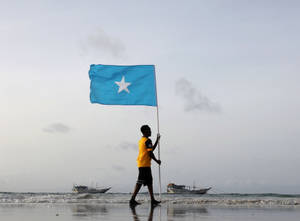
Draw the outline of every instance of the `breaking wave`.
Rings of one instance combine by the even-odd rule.
[[[162,204],[181,204],[205,206],[245,206],[249,207],[254,206],[270,207],[275,206],[287,206],[300,207],[300,195],[274,194],[208,194],[203,196],[199,195],[178,195],[162,194]],[[14,193],[2,192],[0,195],[0,204],[46,204],[44,203],[53,204],[123,204],[127,203],[131,195],[127,193],[117,193],[95,194],[83,194],[61,193]],[[148,202],[149,198],[148,194],[139,194],[137,199],[141,202]]]

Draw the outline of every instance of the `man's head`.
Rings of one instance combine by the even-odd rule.
[[[148,125],[144,125],[141,127],[141,131],[143,135],[143,136],[148,137],[152,136],[151,135],[151,129]]]

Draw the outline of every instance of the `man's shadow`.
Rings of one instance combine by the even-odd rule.
[[[136,212],[136,206],[130,206],[131,211],[133,216],[133,220],[136,221],[140,221],[140,220]],[[157,206],[151,206],[150,211],[148,217],[148,221],[152,221],[153,219],[153,217],[154,209],[159,206],[159,205]]]

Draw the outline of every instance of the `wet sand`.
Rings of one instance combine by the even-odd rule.
[[[132,220],[136,221],[143,220],[175,220],[224,220],[232,221],[243,220],[248,221],[252,220],[265,221],[277,221],[281,220],[298,221],[300,216],[300,209],[296,207],[287,207],[265,208],[259,207],[255,208],[237,207],[205,207],[190,205],[163,204],[152,209],[150,205],[146,203],[131,209],[127,204],[43,204],[0,204],[0,219],[8,221],[34,221],[41,220],[45,221],[54,220],[62,220],[66,221],[81,220],[100,220],[123,221]]]

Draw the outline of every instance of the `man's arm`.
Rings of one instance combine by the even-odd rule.
[[[159,138],[160,138],[158,134],[158,136],[154,146],[153,147],[151,139],[148,139],[145,144],[146,144],[146,147],[149,153],[150,158],[154,160],[154,161],[160,165],[161,163],[161,161],[157,159],[156,158],[153,152],[153,151],[157,145]]]
[[[151,159],[153,159],[156,163],[160,165],[161,163],[161,161],[157,159],[156,158],[152,151],[149,151],[149,155]]]
[[[153,152],[157,146],[160,139],[160,135],[158,132],[157,137],[157,138],[155,143],[152,148],[153,148]]]

